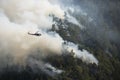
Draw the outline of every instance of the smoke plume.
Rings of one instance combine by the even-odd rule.
[[[52,54],[50,55],[56,54],[61,55],[64,50],[66,50],[69,52],[72,50],[75,52],[75,56],[78,58],[82,59],[83,62],[90,63],[94,63],[98,64],[98,62],[96,58],[86,50],[80,51],[77,46],[73,43],[68,44],[64,44],[63,45],[64,41],[61,36],[57,33],[56,32],[48,31],[48,30],[52,28],[52,23],[53,25],[52,19],[49,14],[53,14],[57,17],[61,19],[64,19],[65,17],[65,11],[58,3],[60,2],[57,0],[0,0],[0,49],[0,55],[3,56],[4,59],[0,58],[0,60],[6,60],[7,63],[6,64],[14,63],[19,64],[27,64],[25,63],[30,54],[34,55],[35,54],[30,52],[33,50],[38,49],[42,52],[38,54],[45,54],[43,55]],[[37,31],[40,31],[38,32],[42,35],[39,37],[33,36],[26,34],[29,32],[33,33]],[[57,70],[49,64],[46,65],[53,69],[53,72],[57,73],[61,73],[62,72],[61,70]],[[74,23],[77,25],[79,25],[79,23],[74,17],[70,17],[73,18],[69,21]],[[10,60],[7,60],[7,57],[14,58]],[[33,59],[33,63],[36,62],[36,64],[38,64],[38,60],[37,62],[35,61]],[[46,64],[40,63],[40,65],[44,65]],[[34,64],[29,64],[32,65],[34,66]],[[64,49],[63,48],[64,45]]]

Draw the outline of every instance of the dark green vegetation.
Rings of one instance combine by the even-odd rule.
[[[70,55],[62,55],[60,56],[56,55],[48,56],[47,58],[43,59],[44,62],[48,62],[54,66],[55,67],[59,69],[65,70],[64,71],[63,73],[59,75],[53,76],[52,77],[46,74],[42,71],[34,72],[29,65],[19,70],[18,66],[13,66],[4,68],[0,76],[0,80],[120,80],[120,75],[119,77],[120,71],[120,61],[118,56],[117,58],[117,55],[119,51],[119,47],[114,43],[109,43],[112,48],[113,48],[110,53],[109,49],[107,52],[101,45],[98,41],[94,39],[88,34],[86,30],[79,30],[81,29],[77,26],[66,21],[63,24],[60,19],[59,21],[58,19],[57,25],[58,25],[60,29],[58,30],[55,29],[55,27],[53,27],[52,31],[55,31],[60,34],[63,38],[65,40],[73,42],[77,44],[79,44],[79,49],[81,49],[82,51],[83,48],[88,50],[89,51],[98,59],[99,63],[98,65],[94,64],[89,64],[83,63],[80,59],[76,59],[74,58]],[[68,25],[65,27],[61,26],[63,25]],[[62,24],[59,24],[60,23]],[[117,54],[114,54],[115,53]]]
[[[93,22],[89,22],[88,19],[89,18],[85,16],[81,16],[77,14],[75,14],[73,15],[78,17],[76,17],[80,22],[80,23],[86,27],[86,29],[81,30],[79,27],[71,23],[70,23],[66,20],[62,22],[62,21],[56,18],[54,18],[57,26],[59,26],[59,30],[56,30],[55,25],[53,25],[52,31],[55,31],[61,35],[63,39],[74,43],[79,45],[79,48],[80,50],[85,49],[92,53],[98,60],[99,61],[98,65],[94,64],[87,64],[83,63],[80,59],[76,59],[69,55],[60,55],[62,56],[55,55],[49,56],[43,60],[46,62],[48,62],[57,68],[65,71],[62,74],[52,77],[39,70],[37,73],[32,70],[31,67],[27,66],[26,67],[19,70],[18,66],[13,66],[4,68],[2,72],[1,70],[0,76],[0,80],[120,80],[120,41],[119,43],[120,38],[119,38],[112,34],[113,33],[118,32],[116,33],[120,34],[120,16],[119,18],[120,10],[120,1],[118,0],[76,0],[76,3],[79,4],[81,3],[81,6],[83,6],[83,8],[89,7],[87,11],[92,15],[89,16],[93,16],[95,20]],[[95,5],[90,6],[92,1]],[[96,11],[98,15],[92,14]],[[91,1],[90,2],[89,4],[85,4],[89,2],[87,1]],[[103,5],[101,7],[101,4],[105,4]],[[96,9],[96,5],[98,6]],[[94,24],[94,22],[96,23],[98,24]],[[96,10],[98,10],[98,12],[97,12]]]
[[[3,71],[0,77],[0,80],[107,80],[105,79],[112,80],[119,80],[120,78],[119,76],[120,72],[120,68],[119,70],[120,64],[120,63],[118,59],[109,57],[109,56],[104,53],[100,52],[96,54],[99,54],[97,55],[96,55],[99,61],[99,65],[97,66],[94,64],[86,64],[81,61],[81,60],[73,58],[73,57],[69,55],[61,56],[51,56],[47,58],[46,62],[49,62],[54,66],[60,69],[63,69],[65,72],[60,75],[53,77],[51,77],[45,74],[44,72],[40,71],[36,73],[28,66],[23,69],[19,71],[18,72],[17,67],[11,67],[7,68],[4,70]]]

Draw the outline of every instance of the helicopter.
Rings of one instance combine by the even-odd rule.
[[[39,33],[39,31],[38,31],[34,33],[32,33],[28,32],[29,35],[40,36],[43,34]]]

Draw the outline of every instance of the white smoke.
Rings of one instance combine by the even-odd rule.
[[[33,59],[29,59],[28,62],[28,66],[32,68],[33,72],[38,73],[40,72],[38,71],[42,71],[49,75],[53,77],[56,75],[63,73],[64,71],[56,68],[52,66],[52,65],[48,63],[44,63],[44,62]]]
[[[93,64],[94,63],[98,65],[98,60],[90,53],[86,50],[82,50],[82,51],[78,49],[78,45],[73,44],[75,43],[67,42],[65,46],[64,44],[64,49],[68,51],[70,54],[72,50],[74,54],[75,53],[73,56],[76,58],[78,58],[82,60],[84,62],[88,64],[88,63],[92,63]]]
[[[64,16],[64,12],[60,7],[59,5],[54,5],[56,4],[52,5],[49,1],[50,0],[0,0],[0,7],[3,12],[7,15],[7,18],[8,16],[10,20],[16,23],[23,23],[21,24],[28,22],[35,24],[41,28],[51,28],[50,24],[51,25],[52,25],[52,21],[49,17],[49,14],[53,14],[59,18],[62,18],[63,20]]]
[[[26,58],[29,52],[29,50],[33,48],[33,46],[36,47],[41,47],[39,48],[45,51],[49,50],[55,53],[60,53],[60,50],[62,39],[60,36],[55,33],[51,34],[48,34],[43,31],[41,32],[42,36],[40,38],[36,37],[34,37],[27,35],[27,32],[30,31],[34,32],[38,30],[47,29],[51,29],[52,21],[52,20],[49,16],[49,14],[53,14],[59,18],[63,19],[64,17],[64,12],[60,7],[59,5],[53,5],[48,1],[50,0],[0,0],[0,31],[1,41],[2,47],[5,46],[4,48],[5,50],[3,51],[6,51],[11,52],[15,57],[15,61],[17,58],[17,61],[22,58],[23,61],[25,57]],[[52,45],[52,47],[48,47],[51,45]],[[7,49],[5,48],[8,47]]]
[[[66,15],[68,16],[68,19],[67,20],[72,23],[80,27],[81,29],[84,28],[83,25],[80,24],[76,18],[70,15]]]
[[[7,54],[5,55],[10,55],[13,57],[13,61],[16,63],[21,63],[23,64],[28,57],[28,56],[30,53],[30,51],[36,48],[38,49],[46,55],[50,53],[61,54],[64,49],[63,48],[63,44],[64,40],[55,32],[47,32],[48,29],[51,29],[53,23],[51,17],[48,15],[53,14],[59,18],[64,19],[64,10],[59,6],[61,5],[57,4],[58,0],[54,0],[57,2],[53,4],[54,1],[48,0],[0,0],[0,47],[1,47],[0,51],[0,55]],[[97,64],[96,60],[93,55],[89,54],[87,51],[83,51],[83,52],[79,50],[78,49],[75,44],[72,48],[71,46],[72,45],[67,45],[69,49],[66,50],[70,51],[68,50],[73,49],[75,52],[77,56],[85,62],[91,63],[95,63]],[[28,35],[28,31],[32,32],[39,31],[42,35],[39,37]],[[34,54],[33,52],[32,54]]]

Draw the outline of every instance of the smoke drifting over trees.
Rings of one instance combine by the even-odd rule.
[[[41,75],[43,76],[47,74],[51,78],[68,80],[68,77],[73,80],[77,78],[77,80],[81,79],[82,80],[86,80],[82,75],[88,76],[90,80],[102,80],[103,75],[109,78],[111,75],[116,76],[112,73],[119,74],[113,70],[117,67],[111,64],[119,65],[119,56],[120,58],[119,52],[120,52],[119,48],[120,44],[119,39],[120,34],[119,29],[120,23],[119,25],[120,18],[118,17],[120,12],[120,1],[116,0],[115,1],[111,0],[102,1],[92,0],[36,0],[0,0],[0,74],[4,73],[6,68],[8,69],[17,71],[18,75],[22,70],[28,71],[29,75],[33,74],[38,76]],[[42,36],[33,36],[28,34],[28,32],[35,33],[37,30]],[[76,76],[70,76],[74,74],[74,72]],[[94,79],[91,77],[89,76],[94,76]],[[115,78],[112,76],[111,80]],[[100,74],[101,76],[97,79]],[[75,72],[71,70],[75,70]],[[107,68],[104,67],[107,66]],[[0,77],[1,80],[1,74]],[[118,71],[119,73],[119,68]]]

